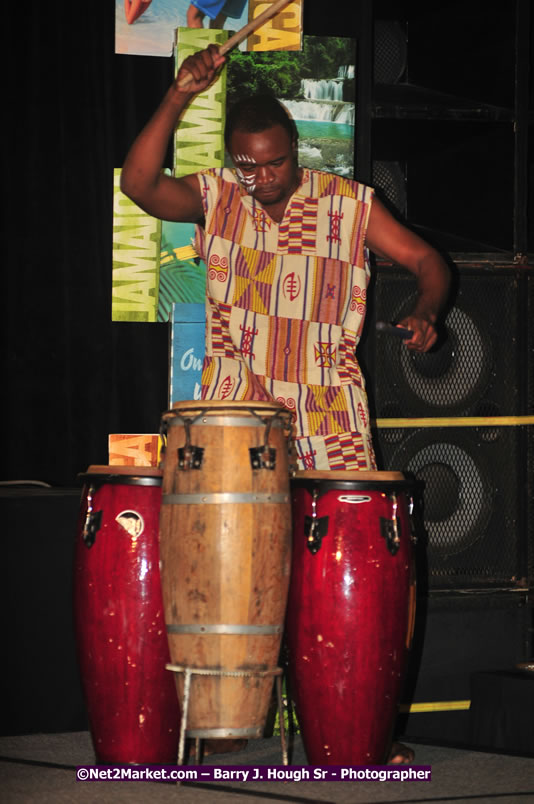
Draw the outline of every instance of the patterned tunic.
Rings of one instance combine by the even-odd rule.
[[[364,245],[373,192],[368,186],[319,171],[304,169],[301,184],[290,199],[281,223],[274,222],[256,200],[246,193],[230,169],[211,169],[198,174],[205,212],[205,228],[197,227],[197,248],[207,267],[207,301],[206,352],[202,376],[202,399],[263,400],[276,401],[294,413],[295,441],[299,469],[375,469],[376,465],[371,440],[365,384],[355,354],[364,322],[369,271],[368,253]]]

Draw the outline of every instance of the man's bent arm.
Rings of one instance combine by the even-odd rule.
[[[193,175],[178,179],[165,175],[162,170],[169,141],[179,120],[180,115],[193,95],[207,88],[224,62],[224,58],[218,55],[217,47],[212,45],[184,61],[177,76],[154,115],[135,140],[130,149],[121,172],[121,190],[144,210],[155,217],[166,220],[197,222],[203,215],[201,194],[197,178]],[[179,89],[179,82],[187,75],[192,78],[186,89]]]
[[[399,324],[414,331],[414,336],[405,343],[409,348],[421,351],[428,351],[438,339],[435,325],[448,297],[450,285],[450,271],[445,261],[437,251],[417,235],[398,222],[375,197],[371,209],[366,239],[366,243],[371,250],[380,256],[391,259],[416,275],[417,279],[418,295],[414,309]]]

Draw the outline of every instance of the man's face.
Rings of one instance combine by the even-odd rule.
[[[249,194],[266,207],[288,201],[299,184],[296,143],[292,141],[287,131],[280,124],[260,132],[250,133],[235,129],[230,142],[230,154],[235,166],[239,180]]]

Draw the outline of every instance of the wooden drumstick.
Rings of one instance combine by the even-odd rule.
[[[400,327],[393,323],[389,324],[379,320],[376,324],[376,331],[378,332],[400,337],[404,339],[409,339],[414,335],[413,331],[407,328]]]
[[[270,7],[263,12],[256,18],[249,22],[238,31],[224,44],[219,48],[219,54],[224,55],[242,42],[246,38],[260,27],[269,19],[274,16],[285,6],[289,4],[292,0],[275,0]],[[191,74],[186,74],[178,83],[178,89],[183,90],[191,83],[192,79]]]

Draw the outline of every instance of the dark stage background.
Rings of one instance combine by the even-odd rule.
[[[85,729],[86,716],[75,657],[71,604],[71,568],[79,500],[76,476],[92,464],[108,463],[108,433],[155,433],[167,404],[168,325],[111,323],[112,170],[122,165],[128,146],[157,105],[172,78],[172,59],[115,56],[113,7],[59,2],[8,8],[7,35],[9,62],[4,119],[6,278],[4,309],[6,378],[3,420],[7,459],[0,481],[40,481],[53,487],[2,488],[2,513],[8,560],[3,629],[11,629],[5,734]],[[400,177],[399,206],[412,224],[450,258],[470,254],[471,272],[461,282],[457,317],[491,318],[480,331],[488,353],[497,355],[495,385],[517,367],[510,389],[512,402],[481,394],[481,407],[452,410],[438,415],[520,415],[533,412],[531,303],[522,292],[513,258],[519,241],[533,251],[532,233],[527,227],[527,179],[532,187],[532,146],[528,160],[523,141],[519,195],[514,150],[514,107],[516,39],[514,3],[490,7],[485,0],[433,2],[355,2],[326,15],[324,2],[304,0],[304,34],[356,37],[358,44],[356,178],[371,182],[379,163]],[[475,446],[472,457],[486,460],[493,473],[488,486],[496,517],[482,523],[480,543],[493,563],[488,571],[471,552],[461,554],[462,588],[456,595],[434,594],[422,585],[413,664],[405,700],[439,701],[470,698],[470,675],[487,670],[507,670],[531,655],[532,613],[528,605],[532,580],[532,439],[509,427],[505,436],[521,443],[513,451],[502,446],[496,429],[482,451]],[[406,733],[424,738],[467,740],[467,711],[408,716]],[[512,313],[505,324],[513,354],[507,359],[504,336],[486,305],[509,266],[510,280],[503,283]],[[398,282],[376,271],[377,304],[388,309],[399,300],[391,294]],[[383,436],[384,456],[392,446],[412,444],[410,432]],[[429,577],[438,592],[456,587],[456,564],[450,578]],[[371,345],[370,364],[378,375],[388,364]],[[510,563],[521,567],[518,589],[510,589]],[[501,498],[514,509],[501,528]],[[500,580],[497,590],[485,590],[488,572]],[[440,499],[433,499],[438,526],[444,516]],[[493,543],[512,545],[503,560]],[[523,126],[533,104],[523,100]],[[422,415],[420,410],[403,407],[402,415]],[[382,384],[372,376],[370,387],[379,394]],[[501,490],[502,472],[514,493]],[[466,451],[474,431],[461,436]],[[433,371],[421,379],[433,388]],[[456,522],[455,498],[448,513]],[[381,402],[396,406],[387,392]]]
[[[156,106],[172,78],[172,59],[114,55],[114,9],[58,2],[8,12],[10,106],[4,126],[7,175],[5,233],[8,249],[4,270],[8,288],[3,317],[7,333],[4,421],[7,457],[3,478],[39,480],[57,486],[69,486],[88,465],[107,463],[107,434],[123,432],[156,432],[167,401],[168,330],[166,325],[111,323],[111,289],[112,173],[122,162],[131,141]],[[408,192],[407,214],[423,233],[445,250],[509,252],[513,250],[512,155],[511,124],[498,118],[489,124],[468,122],[451,132],[451,122],[423,121],[413,129],[378,120],[374,129],[376,158],[395,159],[405,168]],[[514,3],[504,11],[470,0],[459,2],[374,4],[375,17],[398,17],[409,31],[408,67],[401,80],[501,107],[514,108]],[[372,2],[348,4],[329,17],[318,0],[305,0],[305,34],[360,36],[360,56],[374,52],[363,37],[361,17],[373,9]],[[356,178],[365,178],[369,168],[360,159]]]

